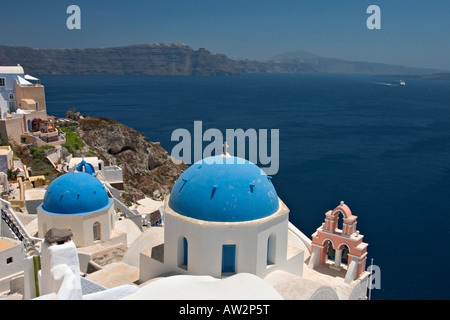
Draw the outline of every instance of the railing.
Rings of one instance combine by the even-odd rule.
[[[4,220],[7,225],[14,234],[20,241],[24,241],[25,238],[13,221],[10,217],[5,210],[1,209],[1,216],[2,220]]]
[[[36,238],[31,236],[23,225],[20,220],[16,215],[14,211],[12,210],[11,205],[7,200],[0,199],[1,207],[1,219],[5,221],[6,224],[14,235],[21,241],[22,241],[26,250],[27,254],[31,255],[34,254],[38,255],[39,251],[36,246],[37,242],[42,241],[42,239]]]
[[[112,191],[113,188],[108,182],[104,181],[103,183],[106,188],[105,188],[110,197],[113,199],[115,207],[125,214],[125,215],[137,225],[140,230],[142,230],[143,224],[142,216],[141,215],[136,213],[131,210],[118,199],[115,197]]]
[[[38,147],[41,147],[45,145],[56,146],[66,143],[66,136],[64,132],[58,130],[54,132],[48,133],[42,133],[39,131],[31,133],[23,133],[20,138],[27,144],[31,144]],[[52,137],[54,139],[48,139]]]

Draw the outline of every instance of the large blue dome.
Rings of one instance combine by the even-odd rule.
[[[99,210],[104,208],[110,204],[112,200],[108,196],[105,188],[99,180],[91,175],[83,172],[71,172],[63,175],[55,179],[49,186],[46,192],[41,208],[50,214],[83,214]]]
[[[276,212],[279,206],[277,193],[269,177],[256,165],[242,158],[232,157],[217,156],[204,159],[190,166],[180,177],[175,184],[170,195],[169,205],[171,209],[182,215],[200,220],[222,222],[236,222],[249,221],[266,217]]]

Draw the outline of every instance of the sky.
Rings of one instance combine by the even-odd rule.
[[[67,48],[112,47],[136,44],[182,42],[194,49],[202,48],[234,57],[263,60],[282,53],[301,50],[326,57],[350,60],[375,62],[450,70],[450,0],[222,0],[70,0],[22,0],[18,1],[2,1],[0,15],[2,26],[0,45],[14,45],[38,48]],[[66,12],[69,5],[78,5],[81,11],[81,30],[68,30],[66,23],[70,15]],[[369,30],[365,22],[372,16],[366,12],[369,5],[377,5],[380,9],[380,29]]]

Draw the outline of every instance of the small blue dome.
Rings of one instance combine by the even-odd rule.
[[[83,172],[69,172],[55,179],[49,186],[47,190],[41,208],[51,214],[83,214],[99,210],[109,206],[112,201],[108,196],[105,188],[99,180],[91,175]]]
[[[76,166],[76,170],[79,172],[84,172],[93,175],[95,174],[95,169],[92,164],[88,163],[84,160],[83,160]]]
[[[256,165],[244,159],[235,157],[214,156],[200,161],[189,167],[176,182],[171,193],[169,203],[170,208],[181,215],[201,220],[220,222],[236,222],[249,221],[266,217],[276,212],[279,208],[278,197],[270,178]]]

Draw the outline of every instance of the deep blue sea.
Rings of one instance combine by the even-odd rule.
[[[335,208],[342,199],[358,217],[358,229],[368,244],[368,266],[372,258],[381,271],[381,289],[372,291],[372,299],[449,299],[449,275],[450,255],[448,250],[450,221],[450,82],[428,80],[406,79],[407,86],[396,85],[397,78],[354,75],[247,75],[231,77],[162,77],[140,76],[46,76],[41,78],[46,91],[48,113],[61,118],[72,107],[86,115],[110,117],[143,133],[152,141],[159,141],[169,153],[178,142],[171,142],[171,133],[178,128],[185,128],[192,132],[195,120],[203,121],[203,129],[218,128],[225,134],[225,129],[280,129],[279,172],[272,178],[278,194],[290,209],[290,220],[309,237],[323,223],[325,211]]]

